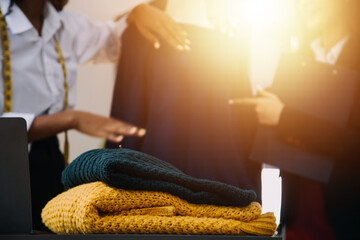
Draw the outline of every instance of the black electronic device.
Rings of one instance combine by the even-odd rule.
[[[0,234],[30,234],[32,230],[31,203],[30,176],[29,170],[28,151],[27,132],[25,119],[20,118],[0,118]]]

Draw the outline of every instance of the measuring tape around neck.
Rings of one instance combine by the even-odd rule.
[[[3,70],[4,92],[4,104],[3,111],[6,112],[11,112],[12,110],[12,84],[11,65],[10,44],[7,30],[7,26],[4,15],[3,14],[1,10],[1,5],[0,8],[0,21],[1,41],[2,45],[3,65]]]
[[[7,24],[5,18],[3,14],[0,5],[0,32],[3,60],[3,70],[4,92],[4,104],[3,111],[4,113],[12,111],[12,83],[11,62],[10,43],[7,28]],[[67,73],[66,69],[65,60],[62,53],[59,41],[54,34],[55,49],[58,55],[60,64],[61,64],[64,80],[64,103],[63,110],[68,110],[68,90]],[[69,156],[69,150],[68,135],[66,130],[65,132],[64,155],[65,162],[65,166],[67,165]]]

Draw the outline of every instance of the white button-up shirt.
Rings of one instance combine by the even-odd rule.
[[[34,118],[40,115],[57,113],[63,109],[64,99],[64,78],[62,69],[58,59],[58,54],[55,49],[54,34],[59,40],[62,52],[65,59],[69,91],[69,107],[71,108],[75,105],[77,65],[91,60],[96,61],[112,61],[116,59],[120,45],[120,37],[126,26],[125,21],[100,23],[90,21],[80,14],[67,11],[57,12],[51,4],[47,1],[44,11],[44,19],[41,36],[16,4],[12,7],[11,12],[6,18],[10,42],[12,82],[12,113],[3,113],[4,96],[3,81],[3,75],[0,73],[0,116],[5,117],[13,116],[25,118],[29,129]],[[4,15],[8,12],[10,0],[0,0],[1,8]],[[0,49],[0,71],[2,74],[2,49]]]
[[[342,39],[336,44],[326,53],[326,52],[321,43],[321,38],[317,39],[312,42],[311,47],[315,55],[315,57],[316,61],[329,64],[334,65],[339,57],[342,51],[342,50],[350,37],[350,35],[348,35]]]

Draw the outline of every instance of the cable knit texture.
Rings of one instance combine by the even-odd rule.
[[[273,213],[261,214],[261,207],[259,203],[253,202],[247,207],[232,207],[192,204],[168,193],[159,192],[124,190],[111,187],[102,182],[94,182],[75,187],[61,194],[49,201],[42,212],[42,218],[44,223],[49,229],[58,234],[83,234],[106,233],[138,233],[161,234],[214,234],[259,235],[274,235],[276,228],[276,221]]]
[[[172,165],[147,154],[127,149],[97,149],[83,153],[70,164],[62,173],[62,182],[66,188],[71,188],[86,183],[101,181],[106,183],[111,186],[127,190],[142,190],[166,192],[179,197],[192,203],[201,204],[208,204],[226,206],[246,206],[256,199],[256,193],[251,190],[244,190],[231,185],[209,180],[195,178],[185,174]]]

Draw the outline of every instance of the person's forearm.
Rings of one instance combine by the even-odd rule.
[[[131,136],[144,137],[146,130],[113,118],[111,118],[81,111],[69,110],[50,115],[36,117],[33,122],[28,132],[28,138],[29,142],[39,140],[59,133],[67,130],[74,129],[80,132],[94,137],[103,138],[115,142],[121,142],[124,136]]]
[[[31,142],[55,135],[61,132],[74,128],[76,125],[75,111],[65,111],[57,113],[50,115],[39,116],[35,118],[28,132],[28,141]]]

